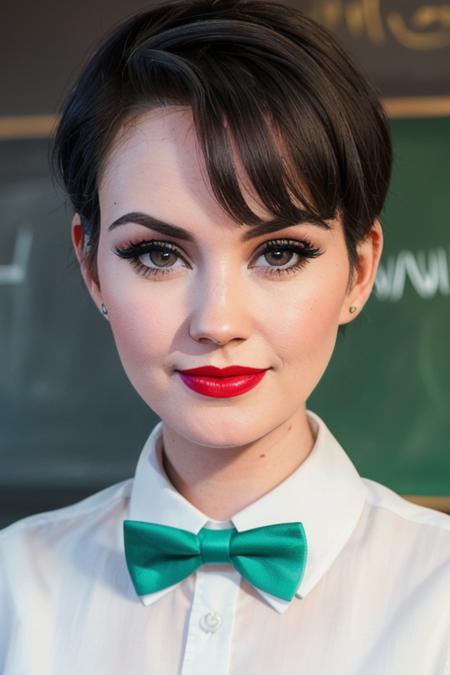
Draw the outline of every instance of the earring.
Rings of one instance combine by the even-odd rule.
[[[351,306],[349,307],[349,311],[352,315],[355,311],[356,313],[357,307],[355,306]]]
[[[108,311],[105,305],[102,302],[101,307],[101,311],[103,315],[106,318],[108,315]]]

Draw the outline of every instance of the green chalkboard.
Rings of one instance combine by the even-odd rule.
[[[450,492],[450,287],[449,272],[450,224],[450,118],[398,119],[391,121],[395,156],[393,179],[383,216],[385,246],[374,292],[362,314],[338,341],[333,359],[323,379],[309,401],[309,406],[325,418],[363,475],[383,483],[404,494],[449,496]]]

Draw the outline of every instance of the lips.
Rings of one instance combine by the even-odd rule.
[[[244,393],[255,387],[263,378],[267,369],[258,369],[239,366],[230,366],[226,368],[220,369],[213,366],[206,366],[204,367],[178,371],[181,379],[188,388],[196,392],[204,395],[218,398],[236,396]]]

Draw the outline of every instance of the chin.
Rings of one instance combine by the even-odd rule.
[[[269,410],[256,406],[252,411],[224,406],[194,408],[170,407],[170,410],[155,410],[167,428],[173,430],[189,442],[209,447],[220,448],[238,447],[253,443],[273,430],[285,421],[285,415],[277,415],[273,408]]]

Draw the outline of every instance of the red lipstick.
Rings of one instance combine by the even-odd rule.
[[[240,366],[231,366],[224,368],[217,368],[213,366],[206,366],[202,367],[178,371],[183,382],[191,389],[203,395],[215,397],[230,397],[239,395],[248,391],[257,385],[262,379],[267,369],[259,369]]]

